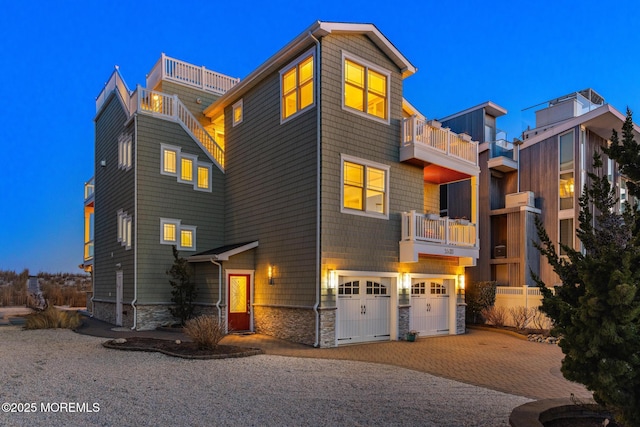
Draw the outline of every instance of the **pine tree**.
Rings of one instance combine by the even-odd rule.
[[[174,262],[170,269],[166,272],[171,278],[169,281],[172,287],[172,301],[177,305],[169,308],[170,313],[174,316],[179,319],[182,325],[192,317],[195,308],[194,303],[197,296],[196,284],[191,281],[191,274],[190,267],[186,259],[180,257],[175,244],[172,248],[174,258]]]
[[[640,214],[628,204],[622,215],[617,213],[615,191],[603,173],[600,156],[596,152],[594,159],[594,173],[588,174],[590,182],[579,199],[580,210],[577,236],[582,244],[583,252],[563,245],[567,258],[560,257],[540,221],[535,221],[541,243],[537,246],[563,282],[561,286],[556,286],[554,295],[538,277],[534,277],[544,296],[541,308],[553,321],[552,334],[562,337],[559,344],[565,356],[562,365],[562,373],[567,379],[581,383],[593,392],[595,400],[616,414],[616,418],[630,426],[640,426],[640,234],[639,230]],[[610,157],[617,161],[622,171],[631,175],[640,172],[640,160],[638,146],[633,139],[633,124],[629,110],[623,131],[624,139],[622,146],[618,143],[616,132],[612,137],[612,147],[622,147],[608,151]],[[640,187],[631,185],[629,190],[636,194]]]

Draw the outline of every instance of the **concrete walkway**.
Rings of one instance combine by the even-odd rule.
[[[508,334],[488,330],[469,329],[465,335],[422,338],[415,342],[397,341],[353,345],[327,349],[319,349],[258,334],[242,335],[230,335],[224,338],[221,344],[261,348],[266,354],[283,356],[370,362],[402,367],[481,387],[534,399],[540,399],[576,396],[582,398],[592,396],[583,386],[564,379],[560,371],[560,366],[563,354],[557,345],[530,342],[525,339]],[[95,319],[85,318],[79,333],[109,338],[139,336],[144,336],[168,339],[186,339],[181,333],[161,331],[131,331],[125,328],[117,328]]]

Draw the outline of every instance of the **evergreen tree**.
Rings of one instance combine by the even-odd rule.
[[[176,245],[172,246],[174,262],[170,269],[166,272],[171,278],[169,281],[172,287],[172,301],[177,305],[169,308],[172,315],[180,320],[182,326],[192,317],[195,308],[194,303],[197,296],[196,284],[191,281],[191,274],[190,267],[186,259],[180,257]]]
[[[553,321],[552,334],[562,337],[559,344],[565,356],[562,365],[562,373],[567,379],[581,383],[593,392],[595,400],[615,413],[618,420],[630,426],[640,426],[640,291],[640,239],[638,210],[627,207],[621,215],[617,213],[615,191],[603,173],[600,156],[596,153],[594,157],[594,173],[588,173],[590,182],[579,199],[580,212],[577,236],[582,244],[583,252],[561,245],[568,257],[560,257],[540,220],[535,221],[540,241],[537,246],[561,279],[563,285],[555,287],[555,296],[538,277],[534,277],[544,296],[541,308]],[[621,171],[632,174],[640,171],[638,147],[633,139],[631,115],[629,110],[623,131],[624,141],[622,145],[617,144],[617,134],[612,135],[613,147],[622,147],[620,151],[611,150],[610,156],[619,163]],[[629,191],[637,192],[638,186]]]

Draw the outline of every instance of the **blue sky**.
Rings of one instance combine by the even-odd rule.
[[[507,109],[510,114],[498,120],[498,127],[508,132],[509,139],[521,135],[533,110],[520,110],[571,92],[591,87],[620,111],[640,108],[639,33],[640,2],[629,0],[614,2],[586,1],[422,1],[398,3],[382,1],[265,2],[240,2],[196,1],[186,2],[164,1],[101,1],[19,2],[0,0],[0,93],[3,99],[0,114],[1,144],[3,156],[0,175],[0,269],[78,273],[83,251],[83,183],[93,175],[95,98],[117,64],[130,88],[142,83],[161,53],[235,77],[244,77],[316,20],[374,23],[419,70],[404,82],[405,98],[429,118],[439,118],[490,100]]]

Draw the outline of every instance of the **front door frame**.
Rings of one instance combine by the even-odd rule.
[[[249,318],[249,331],[254,333],[254,311],[253,307],[254,301],[254,276],[255,270],[231,269],[225,269],[225,304],[226,306],[225,327],[227,334],[229,331],[229,312],[230,308],[229,299],[230,276],[237,275],[249,275],[249,305],[250,309]]]

